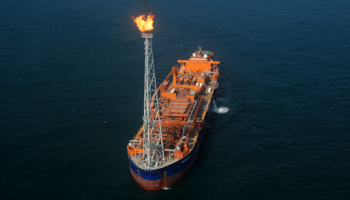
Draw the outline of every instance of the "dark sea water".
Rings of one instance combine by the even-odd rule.
[[[175,1],[49,0],[1,0],[0,8],[0,199],[221,199],[350,199],[350,0],[289,0]],[[214,51],[216,59],[220,61],[220,85],[218,93],[217,106],[230,108],[228,112],[213,114],[193,170],[180,182],[172,186],[170,190],[148,191],[141,188],[131,177],[126,152],[126,145],[142,124],[144,56],[144,44],[139,32],[129,16],[143,14],[151,10],[155,16],[153,47],[158,83],[164,79],[178,59],[187,59],[199,44],[206,50]]]

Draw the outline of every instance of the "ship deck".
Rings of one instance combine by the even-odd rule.
[[[200,51],[188,60],[178,60],[180,67],[174,66],[170,72],[150,99],[160,99],[149,103],[149,117],[150,125],[146,126],[142,126],[133,139],[129,141],[128,150],[129,157],[138,167],[146,169],[158,169],[169,165],[188,156],[191,153],[198,141],[199,133],[205,125],[206,116],[209,111],[211,99],[215,90],[218,86],[219,70],[216,66],[221,62],[212,60],[213,53],[208,51]],[[145,147],[145,144],[151,145]],[[157,124],[159,118],[159,125]]]
[[[197,116],[201,118],[199,119],[202,119],[203,120],[205,116],[202,115],[205,113],[208,108],[209,104],[210,99],[211,100],[210,96],[211,98],[211,92],[206,91],[206,92],[203,93],[204,97],[204,99],[201,107],[199,111]]]

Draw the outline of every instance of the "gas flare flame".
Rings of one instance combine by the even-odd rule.
[[[141,32],[149,31],[153,30],[153,23],[154,15],[151,13],[149,13],[146,19],[145,15],[141,15],[137,17],[132,16],[132,20],[136,23],[137,27],[139,28]]]

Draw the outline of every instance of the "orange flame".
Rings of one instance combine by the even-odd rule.
[[[146,15],[141,15],[137,17],[136,18],[132,16],[132,20],[136,23],[137,27],[139,28],[141,32],[149,31],[153,30],[153,23],[154,15],[151,13],[149,13],[146,19],[145,16]]]

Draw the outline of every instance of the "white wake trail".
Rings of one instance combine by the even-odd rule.
[[[219,108],[217,107],[216,102],[217,101],[213,100],[213,106],[212,111],[216,113],[223,114],[221,113],[226,113],[230,110],[229,109],[228,107],[224,107],[220,106]]]

